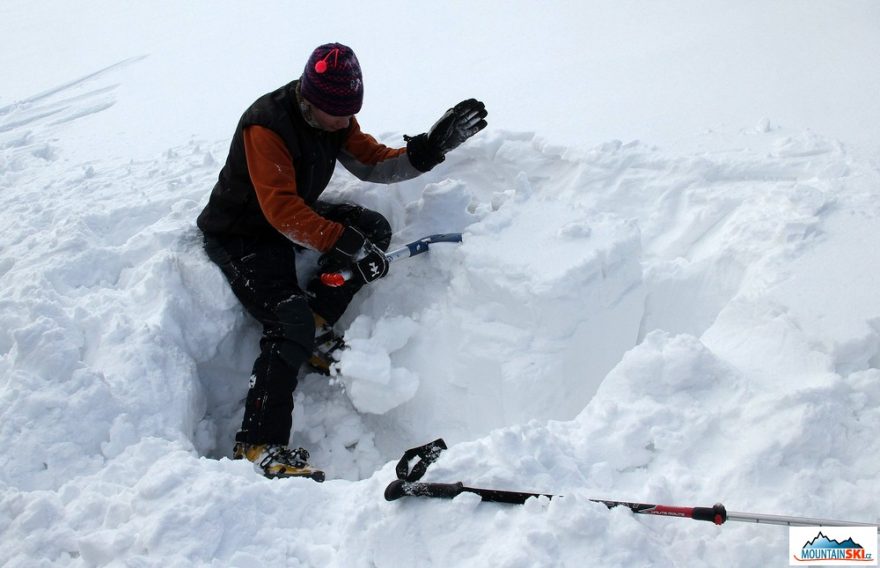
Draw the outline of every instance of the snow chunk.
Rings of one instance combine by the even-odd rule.
[[[419,328],[418,324],[408,317],[387,318],[376,321],[366,315],[357,317],[345,335],[348,348],[342,351],[336,367],[350,399],[358,411],[374,414],[384,414],[411,399],[420,385],[417,374],[402,367],[393,367],[390,354],[402,348]]]

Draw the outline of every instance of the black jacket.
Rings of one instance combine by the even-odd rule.
[[[347,136],[348,131],[327,132],[309,126],[300,111],[295,92],[297,80],[257,99],[243,114],[234,133],[226,163],[220,173],[207,205],[198,218],[197,224],[205,233],[247,235],[278,234],[262,213],[248,171],[242,133],[247,126],[256,125],[266,127],[278,134],[284,142],[294,162],[298,194],[310,206],[319,197],[331,179],[338,156]]]

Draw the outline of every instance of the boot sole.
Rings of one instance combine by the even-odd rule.
[[[313,470],[306,472],[289,472],[274,474],[264,473],[264,476],[269,479],[299,478],[308,478],[320,483],[325,481],[325,472],[318,470]]]

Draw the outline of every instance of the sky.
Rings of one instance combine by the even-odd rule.
[[[121,88],[137,90],[142,108],[120,105],[117,116],[149,115],[156,130],[134,146],[154,150],[166,133],[182,136],[204,135],[228,136],[229,125],[256,95],[298,76],[309,51],[321,42],[340,41],[356,48],[365,74],[366,90],[361,122],[374,133],[414,131],[432,123],[439,111],[471,95],[487,101],[496,128],[540,133],[554,143],[594,145],[612,139],[665,145],[684,144],[706,129],[732,133],[765,120],[786,127],[806,127],[876,153],[880,147],[873,125],[880,121],[880,105],[875,95],[880,89],[880,39],[876,33],[880,10],[875,2],[710,2],[447,2],[428,5],[388,1],[369,6],[345,1],[313,10],[296,3],[257,2],[242,6],[196,2],[177,7],[173,2],[124,4],[93,2],[73,9],[64,2],[4,3],[3,21],[18,33],[5,35],[0,64],[9,78],[0,101],[11,102],[127,59],[146,56]],[[130,130],[112,132],[128,145]],[[171,116],[156,109],[175,107]]]

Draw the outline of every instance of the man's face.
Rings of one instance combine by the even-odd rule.
[[[322,129],[327,131],[332,132],[348,128],[352,117],[352,115],[341,117],[331,115],[319,109],[315,105],[310,105],[312,115],[315,120]]]

